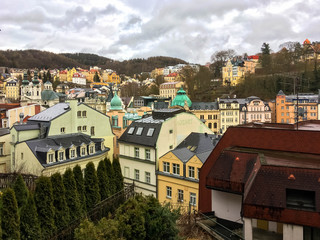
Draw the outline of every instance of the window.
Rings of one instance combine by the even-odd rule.
[[[287,111],[286,116],[289,116],[289,112],[288,113]]]
[[[217,128],[217,123],[214,123],[214,128]]]
[[[197,178],[200,179],[200,168],[197,168]]]
[[[112,116],[112,126],[117,127],[118,127],[118,116]]]
[[[281,116],[284,116],[284,112],[283,113],[282,111]]]
[[[89,149],[89,154],[94,154],[94,146],[90,146]]]
[[[212,128],[212,123],[208,123],[208,128],[212,129],[210,128]]]
[[[139,148],[137,147],[133,148],[135,149],[135,157],[138,158],[139,158]]]
[[[82,129],[82,131],[86,132],[87,130],[87,126],[83,126]]]
[[[310,191],[291,189],[286,189],[286,202],[287,208],[295,209],[300,210],[315,211],[316,207],[315,202],[315,193],[314,191]]]
[[[61,133],[65,133],[65,127],[62,127],[60,130]]]
[[[75,156],[75,149],[71,149],[70,152],[70,158],[74,158]]]
[[[145,172],[145,182],[150,183],[151,182],[150,173],[151,172]]]
[[[95,134],[95,128],[93,127],[92,126],[90,132],[91,136],[94,136]]]
[[[81,111],[78,111],[77,113],[77,117],[80,118],[81,116]]]
[[[172,197],[172,187],[167,186],[166,188],[167,196],[166,197],[171,199]]]
[[[163,171],[169,173],[170,171],[170,163],[168,162],[163,162]]]
[[[23,160],[24,155],[25,154],[21,153],[21,160]]]
[[[64,160],[64,152],[59,152],[58,155],[58,160],[60,161]]]
[[[141,135],[143,130],[143,127],[138,127],[137,132],[136,130],[136,135]]]
[[[147,134],[147,136],[152,136],[154,132],[154,128],[149,128]]]
[[[190,193],[190,205],[195,206],[196,206],[196,193]]]
[[[180,174],[180,165],[178,164],[173,163],[173,174],[181,175]]]
[[[212,115],[208,115],[208,119],[212,119]]]
[[[204,115],[200,115],[200,119],[204,119]]]
[[[87,148],[83,147],[81,149],[81,156],[87,155],[86,154],[86,149]]]
[[[135,127],[130,127],[128,131],[128,134],[133,134]]]
[[[169,149],[173,149],[173,145],[171,145],[170,144]]]
[[[139,170],[135,169],[135,180],[139,180],[140,176],[140,174]]]
[[[49,163],[53,163],[54,159],[54,154],[52,153],[50,154],[48,154],[48,161]]]
[[[0,156],[4,155],[4,143],[0,143]]]
[[[82,117],[87,117],[86,111],[82,111]]]
[[[146,160],[151,160],[150,151],[150,149],[145,149],[145,156]]]
[[[183,202],[183,190],[179,189],[178,190],[178,202]]]
[[[284,108],[284,106],[281,106],[281,110],[285,109]]]
[[[281,103],[284,103],[284,100],[281,100]]]
[[[127,119],[123,119],[123,126],[124,128],[127,127],[128,123],[128,120]]]
[[[195,171],[194,167],[190,166],[188,167],[189,171],[189,176],[190,178],[194,178],[195,176]]]
[[[77,128],[78,132],[81,132],[81,128],[82,130],[81,126],[78,126]]]
[[[169,129],[169,134],[172,134],[173,132],[172,128],[170,131]]]

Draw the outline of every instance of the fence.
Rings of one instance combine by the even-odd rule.
[[[18,173],[0,173],[0,189],[4,189],[12,186],[18,176]],[[34,175],[26,174],[20,174],[23,178],[29,190],[33,191],[35,188],[35,181],[38,177]]]
[[[91,210],[84,216],[70,223],[68,227],[62,230],[57,231],[54,236],[49,239],[54,240],[69,240],[74,239],[73,234],[74,234],[74,230],[78,227],[83,219],[87,218],[91,220],[92,221],[97,221],[104,217],[107,217],[110,212],[112,213],[123,203],[127,200],[135,195],[134,188],[134,184],[130,185],[126,184],[123,190],[120,191],[113,195],[108,198],[105,199],[99,203]]]

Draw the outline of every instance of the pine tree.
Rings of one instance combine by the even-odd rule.
[[[108,179],[109,185],[109,194],[112,195],[116,192],[116,187],[115,182],[114,171],[110,160],[108,159],[110,158],[106,158],[104,161],[106,166]]]
[[[65,228],[68,224],[70,220],[70,216],[69,209],[66,202],[66,197],[65,195],[66,193],[62,178],[60,173],[56,173],[51,176],[51,180],[53,193],[53,203],[55,210],[55,224],[58,230]]]
[[[123,190],[124,185],[123,182],[123,177],[121,172],[120,161],[119,163],[119,158],[114,158],[113,163],[112,161],[112,166],[114,171],[114,175],[116,190],[116,192],[118,192],[122,190]]]
[[[2,239],[20,239],[20,233],[19,224],[20,224],[18,212],[18,208],[16,198],[13,189],[9,188],[3,192],[2,199],[1,221],[2,235]]]
[[[28,196],[28,190],[23,178],[20,174],[19,174],[13,186],[13,189],[15,193],[16,198],[18,205],[19,208],[26,204]]]
[[[55,233],[56,229],[56,227],[54,223],[54,214],[55,210],[53,204],[53,200],[52,187],[50,179],[47,177],[41,176],[37,179],[36,184],[35,193],[34,198],[36,206],[42,234],[43,238],[47,239]]]
[[[78,193],[77,189],[76,184],[72,170],[69,167],[65,172],[63,176],[63,182],[65,187],[66,193],[66,201],[69,208],[70,214],[70,221],[72,221],[78,219],[81,215],[81,207]]]
[[[89,162],[86,166],[84,177],[85,186],[86,202],[88,211],[89,210],[93,208],[100,200],[100,196],[99,191],[98,181],[94,164],[91,162]]]
[[[73,169],[74,178],[76,183],[77,191],[79,196],[81,208],[82,208],[82,213],[84,214],[86,211],[86,204],[85,193],[84,180],[81,168],[79,165],[76,165]]]
[[[29,194],[26,205],[25,205],[21,208],[20,219],[20,229],[21,239],[23,240],[42,239],[40,224],[39,220],[38,219],[37,211],[34,200],[32,194]]]
[[[95,74],[93,78],[93,81],[96,82],[100,82],[100,78],[97,72],[95,72]]]
[[[109,195],[108,189],[108,185],[109,185],[107,173],[105,164],[103,160],[102,159],[99,163],[97,170],[97,175],[99,186],[99,192],[102,200],[107,198]]]

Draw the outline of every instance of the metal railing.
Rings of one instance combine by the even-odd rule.
[[[200,212],[195,210],[194,213],[195,217],[195,221],[201,221],[206,220],[213,224],[208,225],[208,224],[201,222],[204,225],[213,232],[224,239],[229,240],[244,240],[245,238],[234,231],[226,227],[217,221],[213,218],[206,215]],[[197,224],[201,227],[202,227],[201,224]],[[197,217],[198,215],[198,219]]]

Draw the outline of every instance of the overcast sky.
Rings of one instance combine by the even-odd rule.
[[[311,41],[320,41],[320,0],[111,0],[1,0],[0,23],[0,49],[37,49],[57,52],[80,52],[93,53],[118,60],[122,60],[139,57],[146,58],[152,56],[168,56],[180,58],[189,62],[204,64],[210,60],[210,56],[216,51],[227,49],[234,49],[239,55],[244,53],[253,54],[258,53],[263,42],[269,43],[273,51],[277,51],[280,44],[287,41],[303,41],[306,37]]]

